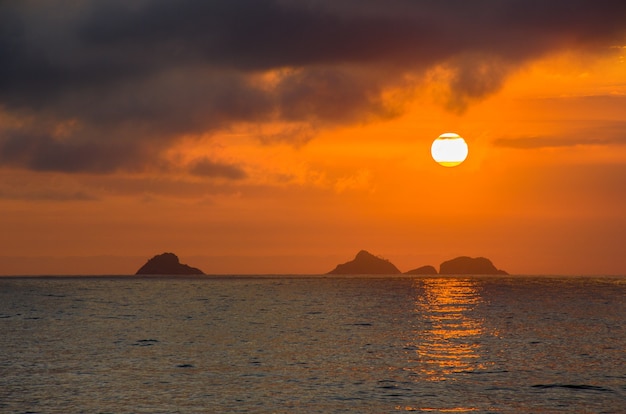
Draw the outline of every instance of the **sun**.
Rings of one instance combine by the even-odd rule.
[[[459,165],[467,158],[468,152],[468,145],[462,137],[454,133],[444,133],[434,140],[431,147],[431,154],[434,160],[441,165],[447,167],[453,167]]]

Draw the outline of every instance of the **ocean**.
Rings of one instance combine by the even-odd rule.
[[[332,413],[347,412],[388,413],[408,411],[434,413],[626,413],[626,277],[542,277],[516,276],[432,277],[259,276],[199,277],[42,277],[0,278],[0,413]]]

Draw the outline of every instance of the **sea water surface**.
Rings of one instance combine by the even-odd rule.
[[[626,413],[626,278],[492,276],[458,277],[276,277],[141,278],[137,277],[0,278],[0,413],[221,413],[238,412],[281,413],[389,412],[598,413]]]

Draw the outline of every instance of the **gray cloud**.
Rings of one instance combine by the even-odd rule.
[[[5,165],[20,166],[37,171],[49,171],[105,173],[113,171],[117,165],[132,165],[133,160],[140,160],[137,146],[133,144],[122,145],[118,144],[112,145],[94,140],[86,140],[81,142],[57,140],[46,131],[25,130],[19,131],[5,132],[3,138],[0,142],[0,164]]]
[[[465,55],[454,59],[452,66],[453,72],[449,82],[449,95],[446,101],[446,108],[453,112],[462,113],[467,109],[472,102],[487,96],[499,90],[503,84],[507,75],[512,69],[512,64],[492,56],[470,55]]]
[[[610,122],[604,124],[600,127],[590,127],[578,128],[575,133],[559,136],[536,136],[504,137],[493,140],[493,144],[498,147],[517,149],[557,148],[563,147],[588,146],[626,145],[626,122]]]
[[[511,70],[524,61],[561,49],[606,47],[624,42],[626,3],[622,1],[553,0],[549,1],[493,0],[386,1],[272,0],[177,1],[59,0],[52,3],[7,0],[0,5],[0,110],[33,124],[0,128],[0,164],[39,170],[105,173],[149,164],[180,135],[215,131],[238,121],[253,122],[281,120],[315,127],[350,122],[370,116],[388,117],[398,114],[384,104],[380,93],[389,86],[404,87],[403,74],[419,75],[434,65],[444,64],[452,70],[447,108],[461,113],[473,102],[499,90]],[[272,88],[255,83],[254,76],[269,69],[286,70]],[[78,129],[60,140],[54,133],[54,125],[76,120]]]
[[[65,202],[70,201],[95,201],[99,199],[95,196],[85,191],[77,191],[53,190],[46,189],[28,190],[11,188],[9,189],[0,188],[0,199],[7,200],[45,201]]]
[[[501,138],[494,141],[494,145],[499,147],[517,149],[529,149],[550,148],[601,145],[626,145],[626,136],[619,138],[600,138],[578,137],[575,138],[567,137],[534,136],[532,137]]]
[[[583,144],[588,145],[592,145],[598,142],[591,142],[588,140],[575,140],[577,141],[570,140],[564,137],[538,136],[531,136],[527,137],[501,138],[494,140],[494,145],[499,147],[517,149],[533,149],[546,148],[569,147]]]
[[[246,172],[238,166],[230,164],[216,162],[206,158],[195,161],[190,169],[192,174],[200,176],[219,177],[231,179],[242,179],[247,176]]]

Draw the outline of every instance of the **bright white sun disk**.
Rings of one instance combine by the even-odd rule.
[[[434,140],[431,147],[431,154],[434,160],[442,166],[451,167],[459,165],[467,158],[468,152],[468,146],[464,139],[457,134],[453,133],[444,133]]]

